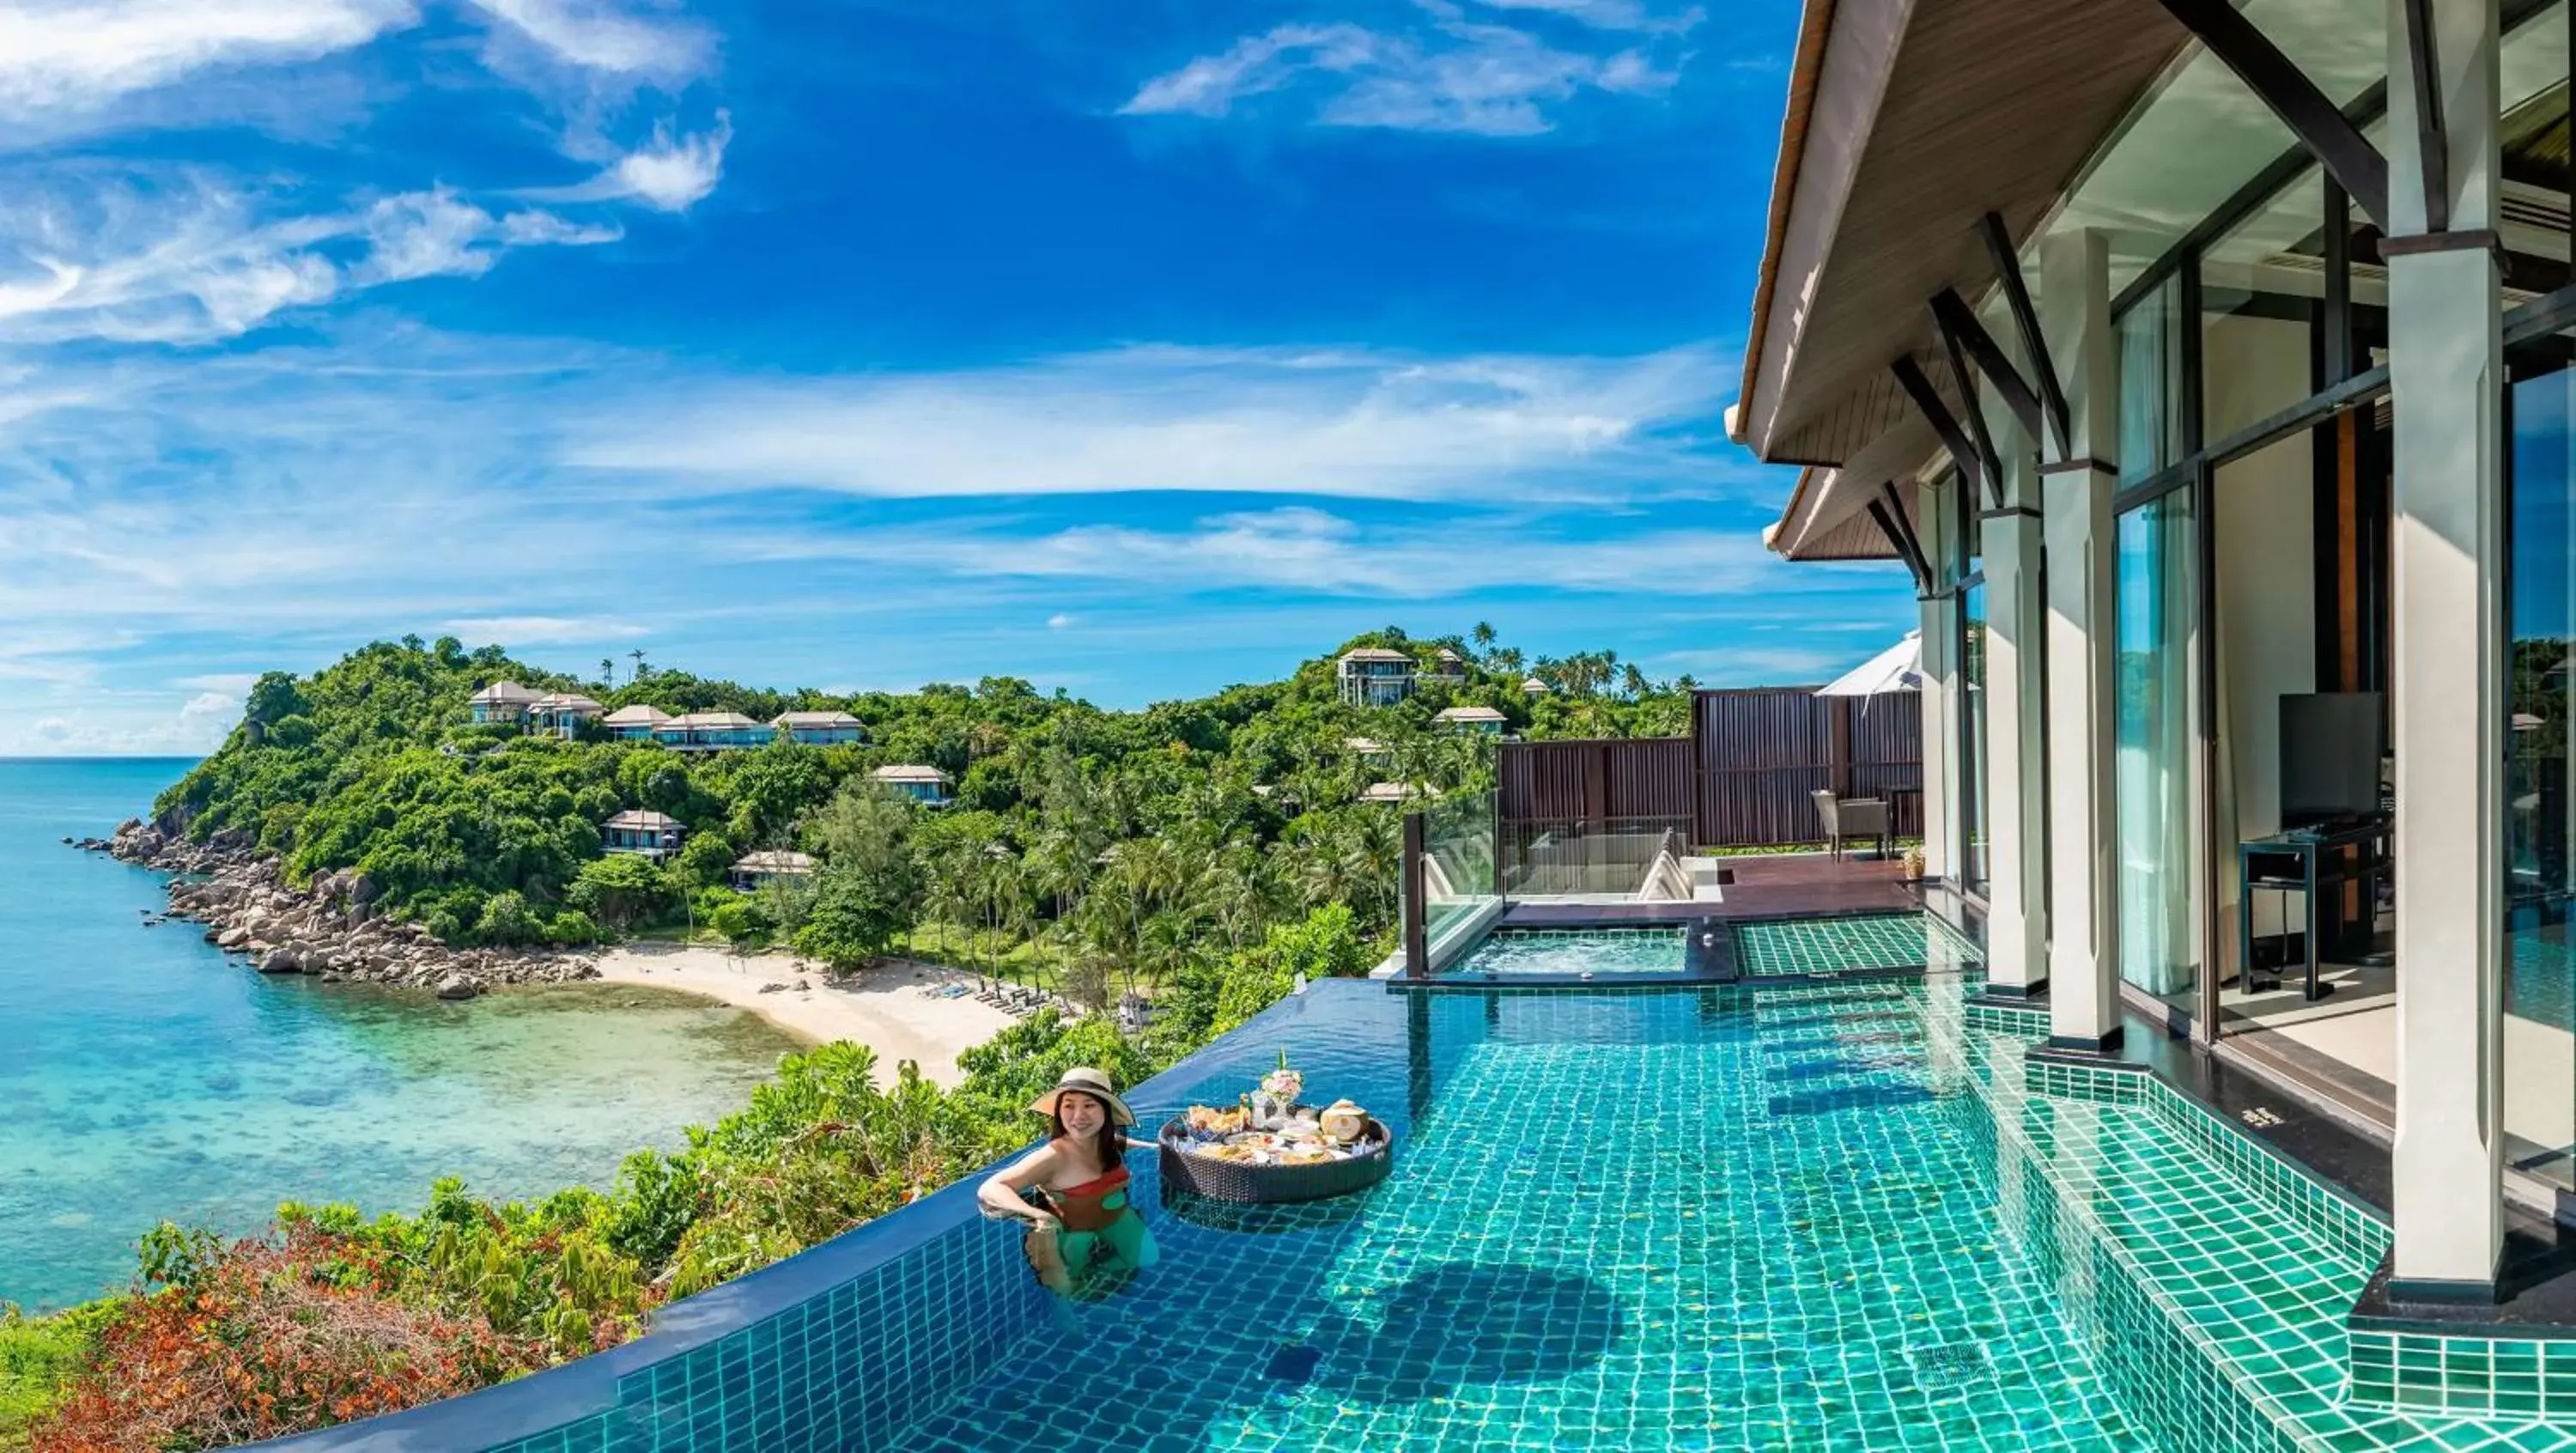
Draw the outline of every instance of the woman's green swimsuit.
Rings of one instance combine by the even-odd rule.
[[[1122,1164],[1089,1181],[1070,1188],[1043,1188],[1042,1193],[1064,1228],[1057,1244],[1068,1269],[1079,1274],[1100,1254],[1103,1243],[1115,1257],[1133,1270],[1152,1266],[1157,1258],[1156,1246],[1142,1217],[1129,1202],[1130,1174]]]

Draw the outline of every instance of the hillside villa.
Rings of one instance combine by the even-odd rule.
[[[1381,647],[1359,647],[1344,653],[1337,661],[1337,687],[1343,702],[1372,707],[1392,706],[1408,698],[1415,684],[1416,661],[1404,651]]]
[[[1444,726],[1495,736],[1502,735],[1507,725],[1507,717],[1500,711],[1492,707],[1480,705],[1461,705],[1443,709],[1435,714],[1435,721]]]
[[[672,718],[650,705],[632,704],[613,710],[603,719],[602,724],[613,740],[637,741],[652,739]]]
[[[794,850],[770,849],[747,854],[733,864],[728,874],[731,885],[738,891],[753,892],[773,881],[808,878],[815,870],[815,861],[810,855]]]
[[[853,745],[866,741],[865,726],[854,716],[842,710],[789,711],[764,725],[738,712],[708,711],[672,716],[648,705],[632,704],[604,713],[601,703],[579,694],[538,694],[515,682],[501,681],[478,690],[468,702],[475,724],[517,724],[532,732],[574,739],[585,721],[597,720],[613,741],[653,740],[680,751],[714,751],[758,747],[780,738],[808,745]]]
[[[472,722],[477,725],[512,724],[522,721],[531,705],[540,699],[541,694],[512,681],[498,681],[477,690],[469,699],[469,710]]]
[[[657,811],[630,808],[611,816],[602,824],[602,844],[604,852],[635,854],[658,860],[678,850],[685,829],[677,819]]]
[[[580,694],[560,693],[541,696],[527,706],[523,721],[530,731],[570,740],[576,737],[584,723],[599,718],[605,709],[601,703]]]
[[[796,742],[809,745],[838,745],[857,744],[866,740],[863,725],[856,717],[844,711],[795,711],[784,713],[771,721],[771,727]]]
[[[952,781],[949,775],[936,767],[916,764],[891,764],[876,768],[870,773],[873,780],[926,806],[945,806],[948,802],[947,789]]]
[[[685,752],[714,751],[758,747],[776,739],[779,733],[746,715],[730,711],[689,712],[670,718],[655,728],[654,739],[670,749]]]

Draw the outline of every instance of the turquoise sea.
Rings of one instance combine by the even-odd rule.
[[[0,761],[0,1299],[42,1309],[98,1295],[132,1276],[135,1238],[159,1218],[250,1234],[286,1199],[353,1201],[369,1212],[416,1209],[436,1176],[457,1173],[484,1194],[530,1195],[577,1183],[604,1184],[630,1149],[682,1144],[682,1129],[738,1108],[793,1043],[752,1014],[648,990],[584,986],[502,993],[458,1005],[409,992],[256,975],[203,942],[195,925],[141,926],[142,911],[162,908],[164,876],[61,845],[61,836],[103,836],[187,769],[187,761]]]

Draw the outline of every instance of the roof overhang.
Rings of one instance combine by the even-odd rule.
[[[1873,501],[1883,501],[1891,485],[1908,524],[1919,540],[1923,531],[1918,489],[1910,478],[1864,486],[1848,471],[1813,466],[1803,472],[1781,519],[1764,530],[1765,547],[1785,558],[1800,561],[1904,560],[1867,508]]]
[[[1940,367],[1926,302],[1946,286],[1973,300],[1993,284],[1992,265],[1976,229],[1983,213],[1998,212],[2012,238],[2024,237],[2189,37],[2154,0],[1808,0],[1797,52],[1740,400],[1733,418],[1737,438],[1766,460],[1835,466],[1865,491],[1890,478],[1861,479],[1864,449],[1871,467],[1900,454],[1909,469],[1932,452],[1870,448],[1917,414],[1887,370],[1898,356],[1913,355],[1953,401],[1957,393]]]

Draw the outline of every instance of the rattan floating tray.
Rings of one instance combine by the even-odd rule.
[[[1368,1119],[1358,1143],[1362,1150],[1352,1156],[1306,1165],[1255,1165],[1221,1160],[1185,1151],[1187,1119],[1177,1116],[1163,1126],[1160,1137],[1160,1172],[1165,1191],[1183,1191],[1220,1201],[1241,1204],[1280,1204],[1328,1199],[1362,1190],[1384,1179],[1391,1170],[1391,1134],[1374,1116]]]

